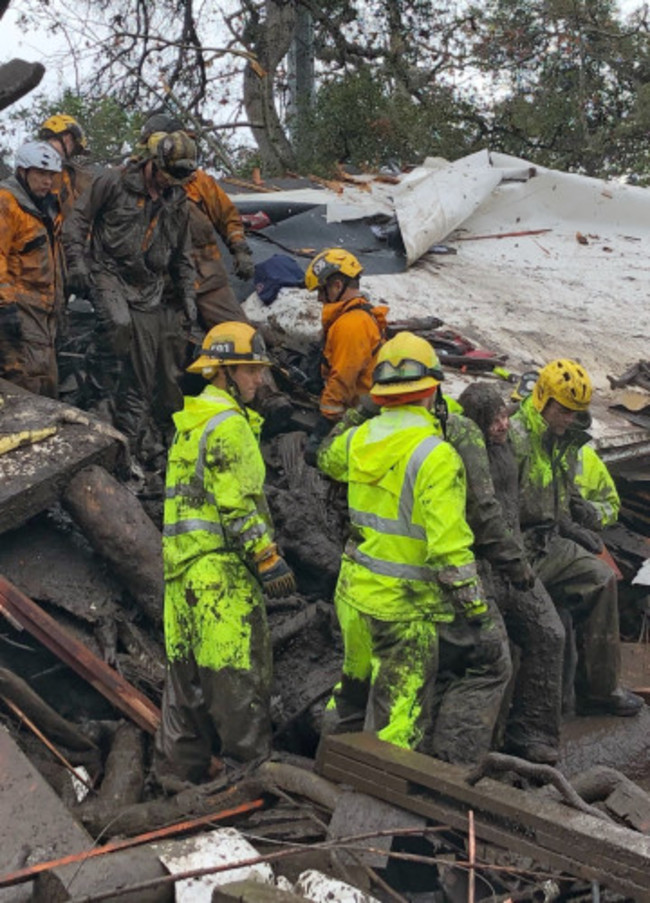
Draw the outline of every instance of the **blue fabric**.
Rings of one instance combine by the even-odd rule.
[[[304,272],[292,257],[281,254],[276,254],[261,263],[255,265],[254,279],[256,292],[265,305],[269,305],[275,300],[281,287],[286,286],[304,286]]]

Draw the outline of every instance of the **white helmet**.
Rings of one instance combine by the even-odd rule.
[[[32,168],[36,168],[52,172],[60,172],[62,168],[60,154],[49,143],[42,141],[28,141],[21,146],[17,151],[15,157],[15,167],[27,169]]]

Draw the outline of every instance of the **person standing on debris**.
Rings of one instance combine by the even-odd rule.
[[[116,426],[126,434],[134,454],[146,458],[145,442],[161,338],[162,324],[160,314],[165,278],[169,278],[178,289],[188,329],[196,320],[194,278],[189,239],[189,211],[183,184],[196,167],[196,144],[183,132],[153,134],[149,139],[145,156],[119,169],[108,169],[96,176],[89,190],[77,201],[62,231],[68,266],[68,287],[72,292],[91,298],[96,315],[95,348],[87,363],[89,388],[99,409],[107,406]]]
[[[162,707],[162,721],[156,744],[159,768],[196,782],[205,776],[213,753],[245,761],[269,754],[271,744],[270,699],[272,659],[263,595],[282,597],[296,590],[294,576],[273,541],[270,517],[263,492],[265,468],[258,443],[262,423],[260,415],[248,407],[270,362],[261,334],[248,324],[233,322],[214,327],[205,337],[202,354],[188,369],[209,381],[201,396],[186,398],[183,410],[174,416],[176,434],[169,454],[163,533],[163,554],[165,577],[164,627],[168,667]]]
[[[551,598],[527,562],[519,526],[518,468],[508,436],[509,419],[506,403],[494,387],[486,383],[474,383],[465,389],[459,398],[465,416],[450,414],[447,423],[447,437],[464,461],[468,483],[467,517],[475,537],[474,549],[485,585],[491,585],[509,637],[521,652],[505,732],[505,747],[508,752],[543,764],[555,764],[559,756],[562,691],[562,675],[565,631]]]
[[[249,322],[228,281],[228,276],[222,260],[217,238],[221,238],[231,254],[236,277],[244,281],[250,281],[255,274],[252,253],[245,237],[244,227],[238,210],[214,178],[201,168],[197,168],[183,186],[190,203],[190,232],[193,260],[197,277],[196,286],[199,323],[206,331],[222,322],[231,321]],[[171,132],[184,130],[183,124],[169,113],[161,112],[150,116],[143,125],[140,137],[140,146],[145,147],[151,135],[157,132]]]
[[[52,190],[58,199],[61,219],[65,219],[71,212],[75,202],[90,185],[92,178],[91,170],[79,164],[74,158],[88,155],[88,142],[82,127],[74,117],[61,113],[50,116],[42,124],[37,133],[38,140],[48,142],[59,154],[62,165],[61,172],[56,176]]]
[[[305,454],[308,461],[313,464],[320,441],[343,416],[348,409],[355,407],[370,390],[375,358],[385,339],[387,306],[372,306],[360,292],[359,281],[363,268],[357,258],[343,248],[330,248],[321,252],[310,262],[305,275],[305,285],[308,291],[315,291],[322,306],[322,324],[324,335],[324,346],[321,369],[324,385],[320,399],[320,419],[308,442]]]
[[[441,423],[435,413],[435,402],[443,375],[434,350],[426,340],[406,331],[387,341],[377,356],[370,395],[382,412],[362,422],[362,413],[353,409],[323,442],[318,453],[318,466],[327,476],[347,484],[351,532],[343,556],[334,598],[344,642],[343,679],[335,691],[334,703],[344,719],[367,696],[364,728],[387,741],[456,762],[474,762],[488,751],[511,668],[507,646],[489,613],[471,549],[473,536],[465,517],[465,475],[461,458],[444,439]]]
[[[584,367],[572,360],[556,359],[542,369],[531,393],[512,417],[509,435],[519,468],[520,522],[529,561],[555,603],[569,611],[575,628],[578,656],[575,680],[576,710],[579,714],[635,715],[643,706],[643,699],[620,685],[620,642],[616,577],[610,566],[596,556],[604,548],[600,536],[573,519],[580,515],[580,507],[571,506],[577,492],[573,477],[578,449],[590,438],[587,432],[576,428],[576,418],[587,415],[592,393],[591,381]]]
[[[62,302],[61,272],[55,225],[59,210],[52,188],[56,176],[61,170],[60,156],[45,142],[31,141],[22,145],[16,153],[14,174],[0,184],[0,377],[38,394],[56,397],[58,378],[55,350],[57,320]]]

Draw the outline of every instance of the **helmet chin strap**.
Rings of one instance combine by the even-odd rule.
[[[246,419],[249,419],[247,407],[242,398],[239,387],[233,378],[229,366],[225,366],[224,368],[226,379],[226,384],[229,392],[235,399],[239,405]]]

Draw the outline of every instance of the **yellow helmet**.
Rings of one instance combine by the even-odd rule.
[[[67,114],[54,114],[45,120],[40,127],[38,134],[39,139],[46,140],[50,138],[62,136],[67,133],[71,134],[75,140],[75,147],[73,151],[72,156],[79,154],[88,154],[87,140],[84,131],[81,126],[75,118]]]
[[[251,364],[270,367],[271,363],[262,334],[252,326],[246,323],[235,321],[229,321],[217,325],[208,332],[203,341],[201,355],[187,368],[187,372],[198,373],[210,379],[219,367],[228,365]]]
[[[558,359],[547,364],[540,372],[532,392],[532,404],[541,413],[550,399],[557,401],[560,405],[573,411],[587,411],[592,395],[592,386],[590,378],[585,369],[577,362],[567,359]]]
[[[331,276],[339,274],[350,279],[358,277],[362,273],[363,268],[359,261],[354,255],[342,248],[337,247],[327,249],[322,251],[312,259],[305,273],[305,285],[308,291],[313,291],[323,286]]]
[[[182,182],[187,180],[196,170],[197,160],[197,151],[196,142],[185,131],[177,131],[173,132],[155,132],[151,134],[146,143],[147,154],[149,158],[153,159],[157,167],[177,181]]]
[[[410,332],[403,331],[398,333],[384,344],[378,353],[375,368],[373,372],[373,384],[370,391],[372,395],[385,396],[407,394],[438,386],[444,377],[439,360],[433,347],[427,340]]]

